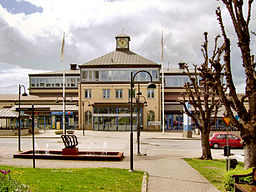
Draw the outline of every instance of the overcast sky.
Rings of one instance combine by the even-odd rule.
[[[203,32],[208,31],[211,45],[215,36],[220,33],[218,24],[215,13],[216,7],[220,6],[223,11],[224,22],[229,36],[232,40],[233,72],[236,85],[239,92],[244,92],[244,72],[241,66],[240,52],[237,48],[237,40],[228,15],[223,4],[219,1],[211,0],[93,0],[0,0],[0,93],[18,93],[18,83],[23,84],[28,87],[28,74],[49,71],[63,70],[60,61],[60,51],[63,32],[66,33],[64,57],[65,68],[68,68],[70,63],[82,64],[96,58],[115,50],[115,36],[122,33],[123,29],[125,34],[131,35],[130,50],[155,62],[161,63],[161,44],[160,42],[162,30],[164,34],[164,61],[165,67],[178,68],[178,62],[185,62],[191,64],[201,64],[203,59],[200,49],[203,42]],[[251,30],[256,31],[256,16],[255,9],[253,9]],[[255,55],[255,45],[256,41],[254,36],[252,36],[252,51]]]

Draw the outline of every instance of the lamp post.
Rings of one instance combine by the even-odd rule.
[[[131,88],[130,93],[130,114],[131,112],[130,119],[130,168],[129,172],[134,172],[133,167],[133,103],[132,98],[133,100],[133,94],[134,82],[135,78],[138,73],[144,72],[148,74],[149,74],[151,80],[148,86],[148,88],[156,88],[156,86],[153,82],[152,84],[152,79],[153,79],[151,74],[148,71],[144,70],[140,70],[133,74],[133,72],[131,72],[131,77],[130,90]]]
[[[19,83],[19,107],[18,120],[19,124],[18,133],[18,150],[20,153],[21,149],[21,129],[20,114],[20,103],[21,99],[20,97],[21,93],[21,89],[23,86],[24,91],[22,95],[23,96],[27,96],[27,93],[25,91],[25,87],[24,85],[20,85]]]
[[[82,101],[82,112],[83,118],[81,119],[83,119],[82,123],[83,137],[85,135],[84,130],[85,121],[84,123],[85,119],[84,116],[85,118],[84,110],[84,102],[88,102],[88,106],[92,106],[91,105],[89,101]]]
[[[138,85],[138,91],[136,100],[137,106],[137,145],[138,143],[137,150],[137,155],[139,156],[141,155],[140,150],[140,130],[141,132],[140,122],[141,118],[140,120],[140,99],[141,97],[144,98],[144,103],[142,103],[146,106],[147,106],[147,102],[146,99],[142,94],[139,89],[139,83]],[[145,153],[144,155],[146,155]]]

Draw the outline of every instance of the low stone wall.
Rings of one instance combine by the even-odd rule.
[[[18,130],[0,130],[0,136],[14,136],[18,135]],[[27,135],[29,133],[29,129],[21,129],[21,133],[22,137],[23,135]]]

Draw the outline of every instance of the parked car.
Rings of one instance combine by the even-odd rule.
[[[218,148],[222,147],[227,146],[227,133],[222,132],[220,133],[213,133],[213,134],[209,139],[209,143],[210,147],[217,149]],[[242,139],[236,135],[232,133],[229,133],[228,136],[228,143],[230,147],[235,148],[243,148]]]

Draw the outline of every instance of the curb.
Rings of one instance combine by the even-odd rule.
[[[52,136],[35,136],[35,139],[46,139],[44,138],[51,139],[55,139],[60,138],[62,137]],[[18,138],[18,136],[0,136],[0,138]],[[32,138],[32,136],[21,136],[21,138]]]
[[[141,192],[147,192],[148,190],[148,173],[146,172],[144,172],[142,183],[142,187]]]
[[[150,138],[145,138],[148,139],[156,139],[171,140],[200,140],[202,139],[198,137],[192,138],[174,138],[168,137],[170,138],[166,137],[167,138],[159,137],[152,137]]]

